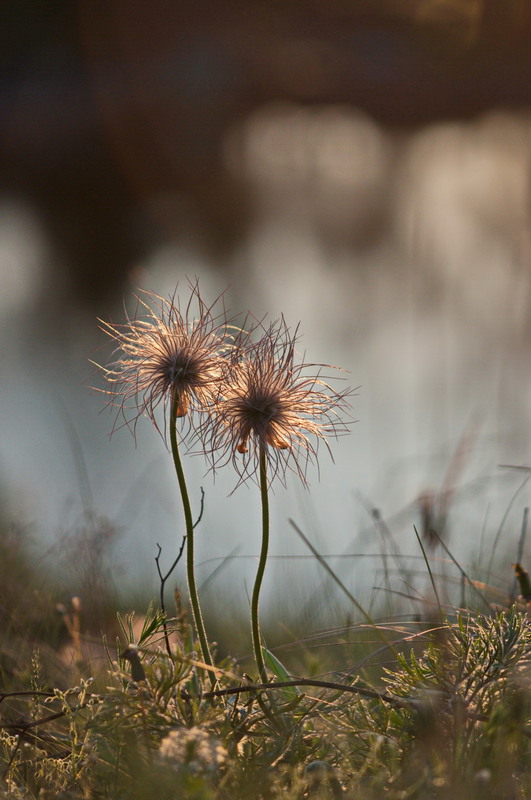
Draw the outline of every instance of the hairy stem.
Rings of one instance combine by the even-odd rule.
[[[195,579],[194,560],[194,528],[189,497],[177,440],[177,411],[179,400],[178,393],[174,392],[171,405],[169,427],[172,454],[182,500],[186,530],[186,536],[187,556],[186,560],[188,589],[195,625],[200,643],[204,662],[209,666],[214,666],[210,651],[203,621]],[[212,685],[216,683],[214,673],[209,673]]]
[[[260,448],[259,465],[260,486],[262,515],[262,542],[258,568],[254,585],[251,603],[251,621],[253,648],[261,682],[267,682],[267,675],[262,650],[262,646],[259,622],[259,597],[268,554],[269,540],[269,505],[267,481],[267,466],[265,445],[261,444]]]

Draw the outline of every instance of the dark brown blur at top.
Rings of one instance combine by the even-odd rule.
[[[227,135],[263,106],[278,102],[324,108],[338,105],[363,111],[387,131],[415,130],[435,121],[469,119],[493,109],[518,110],[531,106],[531,5],[525,0],[251,0],[152,2],[118,0],[44,3],[27,1],[8,4],[3,11],[2,72],[0,111],[0,197],[27,203],[39,218],[51,242],[50,283],[61,281],[60,292],[75,302],[93,305],[121,296],[126,274],[156,245],[167,239],[193,243],[216,268],[227,265],[252,222],[245,177],[228,169],[224,151]]]

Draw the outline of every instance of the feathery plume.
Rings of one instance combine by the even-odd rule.
[[[215,469],[231,460],[240,477],[238,485],[249,477],[256,478],[261,448],[265,450],[270,483],[277,475],[284,484],[287,470],[294,471],[305,484],[307,466],[316,460],[319,443],[323,441],[330,450],[327,439],[348,431],[344,417],[348,405],[347,398],[351,391],[336,392],[326,381],[322,369],[335,369],[329,366],[297,361],[296,343],[298,338],[298,329],[291,333],[284,319],[280,319],[263,329],[262,336],[256,341],[252,341],[252,335],[236,344],[227,362],[227,367],[220,376],[213,414],[206,422],[205,428],[209,429],[209,454]]]
[[[217,385],[223,371],[224,355],[227,351],[229,338],[224,323],[224,315],[215,316],[212,311],[217,299],[210,307],[202,300],[197,282],[190,282],[191,296],[183,312],[175,293],[167,300],[155,294],[142,291],[142,296],[137,296],[139,311],[146,313],[127,319],[126,324],[113,324],[100,320],[102,330],[117,344],[113,354],[116,359],[106,366],[96,364],[111,387],[103,392],[110,397],[109,404],[119,407],[113,431],[121,420],[134,431],[140,416],[147,416],[165,438],[167,427],[167,415],[172,402],[177,397],[176,417],[185,417],[194,411],[203,412],[210,407],[218,392]],[[161,430],[155,416],[159,406],[163,407],[164,423]],[[199,314],[194,316],[192,311],[195,300]]]

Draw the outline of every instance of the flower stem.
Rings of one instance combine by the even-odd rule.
[[[174,392],[172,398],[169,427],[172,454],[182,501],[186,527],[187,565],[187,577],[189,594],[195,625],[200,643],[204,662],[209,666],[213,667],[213,662],[209,647],[202,616],[196,584],[194,566],[194,527],[189,497],[177,439],[177,412],[179,401],[178,393]],[[213,672],[209,672],[212,686],[217,683]]]
[[[262,646],[259,622],[259,597],[268,554],[269,540],[269,505],[267,481],[267,465],[265,445],[260,445],[259,468],[262,515],[262,543],[259,563],[254,585],[251,603],[251,622],[253,646],[256,661],[261,681],[267,683],[267,675],[262,650]]]

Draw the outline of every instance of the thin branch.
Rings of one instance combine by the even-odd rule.
[[[186,534],[183,538],[182,543],[177,556],[167,573],[163,575],[160,568],[160,558],[162,551],[162,549],[159,543],[157,543],[158,551],[155,561],[160,581],[160,604],[163,615],[162,623],[163,625],[164,637],[167,653],[171,658],[172,655],[166,621],[166,612],[164,598],[164,591],[166,582],[176,567],[182,556],[186,542]]]
[[[200,507],[200,511],[198,517],[194,523],[192,527],[194,530],[200,522],[203,516],[204,508],[204,501],[205,493],[203,487],[200,487],[201,494]]]
[[[40,725],[50,722],[63,717],[72,712],[72,708],[69,711],[63,710],[42,718],[29,722],[21,723],[23,722],[15,723],[4,723],[0,724],[0,729],[12,731],[16,733],[25,733],[29,730]]]
[[[54,692],[39,691],[31,690],[17,690],[19,691],[5,692],[0,692],[0,703],[7,698],[16,697],[31,696],[52,697],[56,696]]]
[[[160,557],[162,553],[162,549],[159,543],[157,543],[158,551],[155,561],[160,581],[160,606],[163,613],[163,626],[165,643],[167,652],[170,657],[172,656],[167,627],[166,622],[166,614],[164,597],[165,583],[174,571],[182,556],[187,538],[184,534],[180,549],[176,558],[166,574],[162,575],[160,564]],[[204,499],[205,493],[202,486],[201,489],[200,511],[196,520],[193,524],[192,529],[195,529],[202,519],[204,510]]]
[[[357,695],[389,704],[395,707],[408,709],[415,711],[422,707],[422,700],[394,697],[384,692],[379,692],[362,687],[312,679],[301,678],[290,680],[270,683],[250,684],[205,692],[202,696],[203,699],[232,695],[237,695],[248,692],[258,692],[267,690],[303,686],[329,689]],[[465,709],[466,717],[476,721],[485,722],[489,719],[488,715],[472,712]],[[522,732],[524,736],[531,739],[531,730],[523,728]],[[189,698],[188,693],[182,692],[183,698]]]
[[[375,699],[400,707],[411,707],[413,703],[404,699],[395,698],[390,695],[372,690],[356,686],[334,682],[305,678],[301,678],[284,681],[243,685],[206,692],[202,696],[203,699],[208,699],[230,695],[237,695],[248,692],[257,692],[265,690],[304,686],[329,689],[363,696],[368,698]],[[183,692],[183,697],[188,694]]]
[[[307,678],[299,678],[283,681],[264,683],[256,683],[218,689],[203,693],[200,697],[205,700],[226,696],[277,689],[303,686],[327,689],[352,694],[386,703],[394,707],[409,709],[413,711],[418,710],[422,703],[418,699],[395,697],[384,692],[380,692],[363,687],[341,683]],[[0,724],[0,729],[9,730],[23,736],[28,730],[66,716],[74,711],[74,709],[60,711],[43,718],[25,723]],[[467,717],[473,720],[485,722],[490,718],[486,715],[465,710]],[[179,693],[183,699],[190,699],[191,695],[183,690]],[[531,738],[531,730],[523,728],[522,732],[527,738]],[[82,704],[77,710],[84,708],[86,704]],[[37,694],[34,692],[26,692],[26,694]]]

